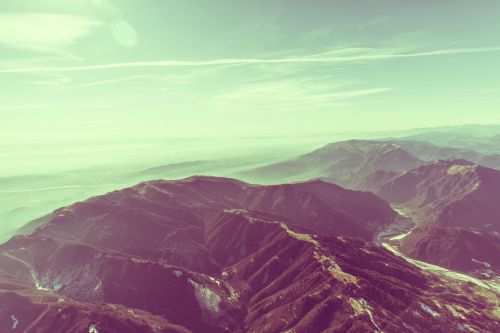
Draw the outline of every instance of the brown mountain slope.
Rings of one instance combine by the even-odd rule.
[[[413,210],[418,225],[428,225],[474,227],[481,227],[492,230],[500,231],[500,177],[500,171],[479,166],[463,160],[449,160],[431,163],[406,172],[389,180],[384,179],[382,184],[378,185],[375,190],[377,194],[390,202],[403,205]]]
[[[205,180],[195,179],[197,191],[181,181],[174,184],[176,193],[184,193],[183,202],[192,196],[187,208],[176,203],[177,194],[159,197],[158,190],[166,190],[166,182],[147,183],[68,207],[72,218],[62,219],[60,211],[29,236],[18,236],[0,247],[0,318],[9,325],[2,331],[53,332],[205,332],[368,332],[444,332],[465,330],[492,331],[498,319],[494,311],[494,302],[498,300],[498,295],[487,289],[420,270],[404,260],[375,245],[360,240],[329,236],[317,236],[276,215],[239,209],[225,209],[222,202],[215,208],[216,198],[222,189],[210,190]],[[127,213],[109,223],[106,214],[108,210],[119,211],[123,204]],[[189,241],[190,246],[169,246],[177,240],[174,230],[189,230],[181,235],[184,242]],[[143,234],[155,224],[148,220],[151,210],[165,218],[153,220],[160,226],[150,234]],[[239,183],[224,180],[224,189],[231,193]],[[133,212],[139,219],[134,223],[126,217]],[[165,246],[169,255],[154,257],[150,253],[165,253]],[[214,264],[199,266],[201,260],[208,260]],[[101,234],[106,234],[105,242],[95,238]],[[141,208],[137,206],[137,196],[141,196]],[[175,222],[166,216],[176,216]],[[193,267],[206,272],[194,272]]]
[[[500,264],[496,258],[498,251],[498,239],[496,235],[500,230],[500,171],[479,166],[465,160],[448,160],[434,162],[397,175],[380,172],[373,174],[359,182],[359,188],[373,191],[390,202],[403,207],[410,214],[417,226],[410,235],[399,241],[401,250],[411,257],[474,275],[493,278],[500,269]],[[486,263],[489,267],[481,263]]]
[[[28,233],[41,224],[45,224],[45,232],[49,234],[57,233],[64,227],[66,232],[75,240],[85,240],[100,245],[108,242],[109,233],[97,233],[92,226],[101,226],[100,222],[104,219],[108,229],[117,226],[124,238],[135,224],[148,224],[143,236],[149,243],[158,244],[168,240],[157,238],[157,230],[167,228],[178,238],[182,239],[186,235],[200,242],[203,236],[203,220],[199,217],[210,218],[222,208],[227,209],[245,208],[276,214],[292,220],[297,224],[324,234],[343,235],[372,239],[378,226],[389,223],[394,219],[395,213],[385,201],[368,192],[346,190],[336,185],[320,181],[312,181],[303,183],[267,186],[253,185],[231,179],[199,176],[177,181],[158,181],[143,183],[131,188],[94,198],[56,211],[52,214],[25,227],[23,232]],[[136,244],[127,244],[116,238],[117,244],[124,251],[135,251]],[[87,219],[92,222],[84,229],[71,222],[77,219]],[[185,223],[188,227],[179,228],[179,222]],[[169,245],[174,241],[168,238]],[[193,250],[197,244],[192,244]],[[155,253],[154,255],[169,255]]]
[[[500,234],[496,232],[489,232],[483,229],[477,229],[454,227],[443,228],[439,227],[424,227],[413,231],[409,236],[405,237],[402,243],[401,250],[414,258],[444,267],[449,267],[455,270],[465,272],[474,272],[478,275],[488,279],[500,275],[500,258],[498,255],[500,252]]]

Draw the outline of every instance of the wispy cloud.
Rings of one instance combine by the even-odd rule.
[[[38,80],[29,81],[28,83],[34,85],[40,86],[55,87],[62,87],[66,86],[73,81],[72,80],[71,78],[65,75],[61,74],[56,74],[54,77]],[[54,73],[52,73],[48,75],[54,75]]]
[[[368,48],[349,48],[337,49],[327,52],[309,55],[305,55],[292,57],[272,58],[267,59],[261,58],[235,58],[204,60],[173,60],[126,62],[81,66],[55,67],[30,67],[1,69],[0,73],[25,73],[48,72],[68,72],[130,68],[171,67],[197,67],[210,66],[233,65],[272,64],[335,64],[376,61],[405,58],[430,57],[435,56],[459,54],[494,52],[500,52],[500,47],[489,47],[485,48],[465,48],[443,49],[415,52],[403,52],[400,50]]]
[[[291,80],[282,80],[278,81],[270,81],[246,85],[239,87],[223,91],[211,98],[209,104],[216,109],[222,111],[255,111],[272,110],[276,111],[305,110],[310,110],[324,107],[347,105],[351,99],[387,92],[393,89],[385,87],[352,89],[350,82],[339,83],[321,80],[320,81],[308,80],[303,81]]]
[[[0,14],[0,45],[10,48],[46,53],[64,53],[66,48],[79,39],[89,35],[101,23],[79,16],[62,14],[42,13],[7,13],[5,14]]]
[[[108,85],[123,82],[129,81],[136,80],[150,79],[156,77],[155,75],[135,75],[131,76],[106,80],[105,80],[90,82],[72,86],[72,88],[80,88],[97,86]]]

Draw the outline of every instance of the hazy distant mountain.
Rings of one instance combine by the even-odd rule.
[[[389,140],[388,142],[398,145],[413,155],[425,161],[452,159],[464,159],[480,165],[496,169],[500,169],[500,154],[483,154],[475,150],[463,148],[456,148],[448,146],[440,146],[433,144],[420,141],[404,140]]]
[[[466,135],[473,136],[481,136],[486,137],[491,136],[500,135],[500,125],[496,124],[485,125],[483,124],[466,124],[462,125],[446,126],[435,127],[419,128],[408,130],[406,135],[412,135],[432,132],[437,133],[453,133]]]
[[[206,173],[218,168],[222,167],[220,162],[216,161],[188,161],[190,162],[185,162],[169,164],[154,167],[138,172],[135,176],[152,177],[159,177],[167,175],[173,178],[173,177],[181,175],[182,176],[197,174]]]
[[[424,164],[429,161],[443,159],[466,159],[478,164],[494,168],[500,168],[500,155],[485,155],[469,149],[462,149],[436,146],[425,142],[398,140],[375,141],[367,140],[351,140],[333,143],[311,152],[286,161],[248,170],[242,173],[243,177],[259,181],[274,182],[295,180],[299,181],[314,178],[323,178],[348,187],[357,188],[359,179],[366,177],[375,172],[398,173]]]
[[[329,144],[314,151],[283,162],[261,167],[244,172],[244,176],[271,181],[277,181],[285,179],[298,180],[313,178],[324,178],[343,184],[354,178],[364,177],[378,170],[393,171],[397,172],[412,168],[423,163],[423,161],[412,155],[400,147],[394,144],[383,142],[363,140],[351,140]]]
[[[414,140],[426,142],[441,146],[470,149],[485,154],[500,154],[500,130],[493,135],[474,135],[457,132],[426,132],[404,137],[401,139],[408,140]]]
[[[36,332],[117,332],[322,332],[458,332],[466,329],[492,333],[496,328],[496,293],[486,287],[430,271],[423,271],[407,261],[374,244],[355,238],[316,235],[314,229],[327,233],[342,233],[346,222],[370,233],[373,223],[386,223],[393,213],[385,202],[369,194],[344,190],[337,186],[322,182],[272,186],[257,186],[230,179],[196,177],[178,181],[153,181],[61,208],[37,223],[38,227],[30,235],[16,237],[0,246],[0,322],[9,330]],[[334,226],[331,232],[326,224]]]

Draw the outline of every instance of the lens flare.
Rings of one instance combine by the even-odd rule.
[[[138,42],[138,37],[137,33],[135,29],[129,22],[123,20],[119,20],[112,23],[111,27],[111,31],[114,38],[119,44],[125,47],[131,48],[136,46]]]

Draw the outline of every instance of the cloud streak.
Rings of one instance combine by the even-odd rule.
[[[7,13],[5,14],[0,14],[0,45],[10,48],[45,53],[63,53],[65,48],[74,43],[75,41],[88,35],[101,24],[98,22],[79,16],[62,14],[44,13]]]
[[[204,60],[174,60],[152,61],[125,62],[91,65],[79,66],[55,67],[29,67],[0,69],[0,73],[28,73],[51,72],[76,72],[80,71],[143,68],[174,67],[199,67],[210,66],[233,65],[274,64],[335,64],[363,62],[410,58],[463,54],[494,52],[500,52],[500,47],[489,47],[487,48],[465,48],[445,49],[408,53],[387,49],[363,48],[345,48],[317,54],[292,57],[270,59],[258,58],[235,58]]]
[[[123,82],[135,80],[139,80],[148,79],[155,77],[154,75],[135,75],[133,76],[113,79],[98,81],[90,82],[73,86],[71,87],[73,88],[77,88],[92,87],[97,86],[108,85]]]
[[[279,111],[308,110],[312,108],[317,108],[337,106],[342,107],[350,105],[350,101],[365,96],[378,94],[391,91],[393,89],[386,87],[374,87],[353,89],[348,82],[311,81],[281,80],[256,83],[243,86],[223,91],[217,95],[209,98],[209,104],[217,110],[222,111],[237,111],[268,110]]]

